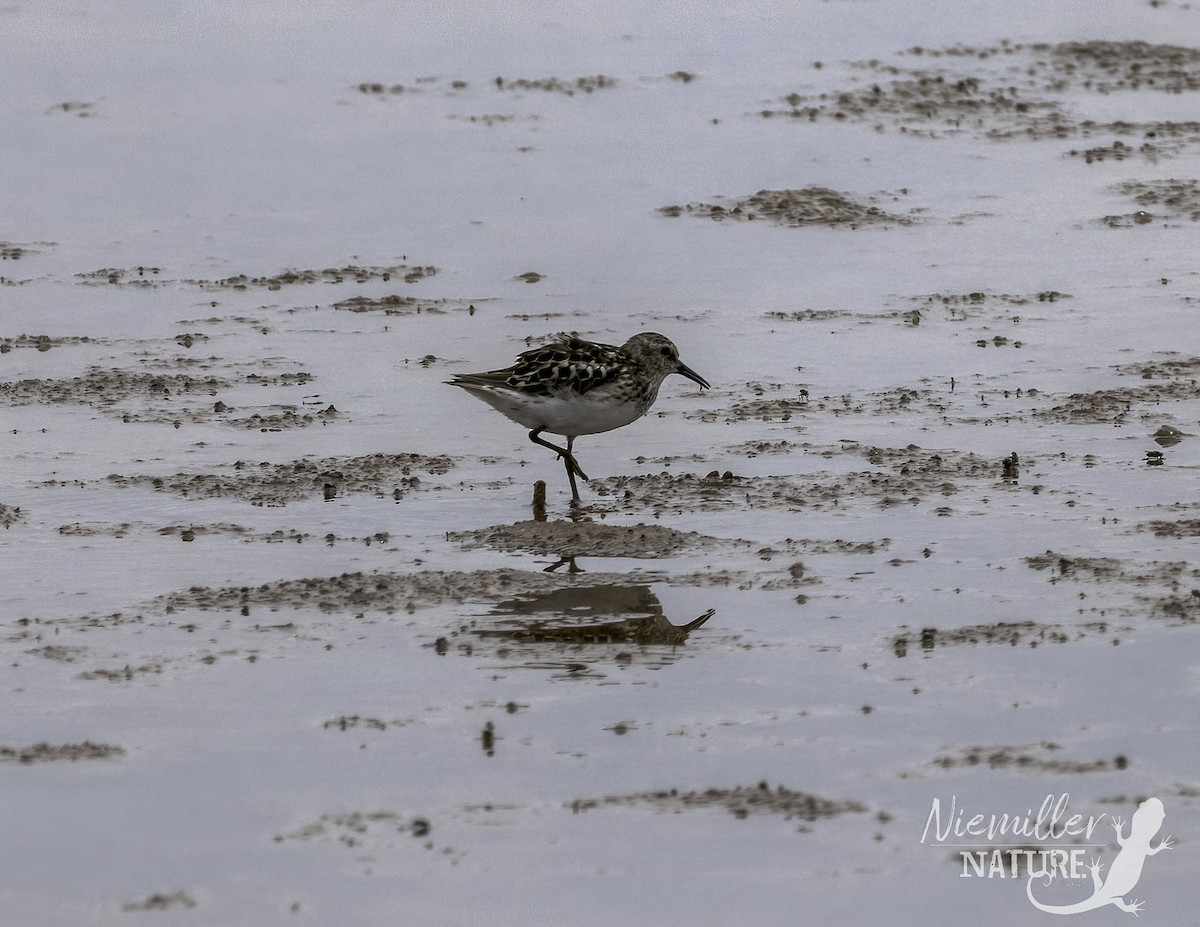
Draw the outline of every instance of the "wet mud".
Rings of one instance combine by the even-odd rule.
[[[52,744],[42,742],[24,747],[0,746],[0,763],[10,763],[29,764],[55,762],[71,762],[112,759],[124,756],[126,751],[122,748],[114,745],[85,741],[80,743]]]
[[[712,472],[707,475],[661,473],[593,479],[589,484],[600,505],[624,512],[707,511],[765,508],[784,511],[819,510],[866,504],[881,507],[916,504],[932,499],[953,497],[972,483],[993,483],[1003,477],[1003,463],[977,454],[943,450],[931,451],[918,448],[873,448],[853,447],[834,449],[803,447],[806,453],[832,457],[850,453],[881,469],[808,477],[786,475],[749,477]],[[754,419],[788,421],[791,408],[765,410],[759,406],[753,414]],[[792,449],[776,447],[781,452]]]
[[[685,551],[703,549],[709,550],[727,546],[749,546],[749,541],[728,541],[658,525],[612,525],[591,521],[542,521],[532,520],[465,531],[448,532],[447,539],[467,547],[485,547],[495,550],[567,557],[623,557],[652,559],[672,556]]]
[[[183,910],[197,907],[197,902],[184,891],[177,891],[169,893],[156,893],[149,896],[142,901],[125,903],[122,907],[122,911],[129,912]]]
[[[1131,213],[1104,216],[1102,222],[1111,228],[1132,228],[1154,224],[1168,226],[1173,223],[1189,223],[1200,221],[1200,182],[1194,179],[1180,180],[1171,179],[1150,181],[1127,181],[1115,186],[1113,192],[1130,199],[1140,208]]]
[[[1055,756],[1064,747],[1052,742],[1044,742],[1039,744],[1016,746],[970,747],[956,754],[940,756],[932,761],[932,765],[942,769],[982,766],[992,769],[1016,768],[1033,772],[1060,775],[1070,775],[1108,772],[1127,769],[1129,762],[1125,756],[1091,760],[1077,760]]]
[[[239,291],[256,290],[277,291],[289,286],[320,284],[334,285],[348,283],[364,284],[375,280],[388,282],[394,279],[412,284],[437,274],[439,269],[431,265],[400,264],[361,266],[352,264],[318,269],[286,269],[273,274],[253,275],[241,273],[225,278],[190,278],[176,279],[168,276],[162,267],[140,265],[127,268],[103,268],[74,274],[79,285],[131,287],[156,287],[180,283],[208,291]]]
[[[914,47],[898,55],[903,65],[873,59],[853,63],[866,79],[852,87],[819,93],[794,92],[758,112],[762,118],[784,118],[807,123],[826,121],[866,124],[878,130],[938,138],[965,134],[990,140],[1037,140],[1120,135],[1142,140],[1139,150],[1150,160],[1170,156],[1200,140],[1200,123],[1148,122],[1133,119],[1098,122],[1079,115],[1068,99],[1072,94],[1123,95],[1130,100],[1131,114],[1137,114],[1135,91],[1181,93],[1194,89],[1200,79],[1200,62],[1195,48],[1135,41],[1093,41],[1027,44],[1005,41],[991,46],[958,45],[938,49]],[[1087,163],[1104,159],[1092,156]]]
[[[20,520],[23,516],[20,508],[4,504],[0,504],[0,527],[9,528]]]
[[[318,496],[328,499],[343,495],[370,494],[380,498],[390,497],[397,501],[409,493],[422,487],[422,475],[444,475],[455,465],[447,456],[411,454],[376,454],[344,458],[301,459],[279,464],[267,462],[237,461],[224,473],[177,473],[169,476],[111,474],[106,481],[117,487],[148,487],[190,498],[234,498],[261,506],[281,506]]]
[[[740,819],[755,815],[769,815],[808,822],[837,817],[841,815],[866,813],[867,807],[857,801],[834,801],[779,785],[772,787],[764,782],[755,787],[711,788],[700,791],[683,791],[675,789],[627,795],[616,795],[593,799],[576,799],[568,805],[574,814],[614,806],[643,807],[660,813],[677,813],[714,808],[725,810]]]
[[[178,357],[156,361],[152,369],[88,367],[80,376],[57,378],[28,378],[0,382],[0,401],[15,406],[33,406],[49,404],[80,404],[120,418],[125,423],[146,422],[180,427],[185,424],[217,423],[235,428],[273,431],[329,423],[340,414],[333,405],[306,409],[302,403],[257,405],[249,408],[233,408],[218,397],[240,385],[289,389],[308,385],[314,377],[304,370],[272,371],[283,363],[277,359],[265,359],[247,372],[246,365],[224,365],[212,359]],[[206,336],[186,335],[186,347]],[[197,372],[177,372],[180,368]]]
[[[534,597],[578,584],[574,576],[568,573],[501,570],[352,573],[265,583],[257,586],[199,587],[166,595],[157,601],[157,605],[168,612],[185,609],[241,611],[247,615],[254,607],[316,609],[328,612],[411,612],[445,604],[502,600],[513,596]],[[587,584],[597,586],[621,586],[646,583],[646,574],[588,573]]]
[[[765,220],[787,227],[818,226],[856,228],[867,225],[911,225],[915,220],[912,209],[907,213],[892,213],[875,204],[883,199],[891,203],[899,202],[905,194],[877,194],[866,198],[821,187],[809,187],[804,189],[762,190],[749,196],[729,198],[722,197],[718,203],[690,203],[683,206],[673,205],[660,207],[657,212],[672,218],[686,215],[718,221],[744,221]]]
[[[19,349],[32,349],[43,353],[57,347],[72,345],[96,343],[97,339],[86,336],[68,336],[30,335],[23,334],[13,337],[0,337],[0,354],[6,354]]]
[[[945,628],[928,627],[918,630],[907,630],[893,638],[893,651],[896,657],[903,658],[918,651],[929,654],[940,648],[963,646],[991,645],[1036,647],[1047,644],[1063,644],[1092,637],[1108,638],[1115,645],[1120,643],[1119,630],[1105,622],[1091,622],[1067,626],[1027,620]]]

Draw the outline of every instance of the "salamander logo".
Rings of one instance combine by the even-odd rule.
[[[946,814],[939,799],[934,798],[920,842],[955,848],[962,857],[962,877],[1026,879],[1026,896],[1032,905],[1043,912],[1065,915],[1083,913],[1111,905],[1136,916],[1144,904],[1131,896],[1148,858],[1174,846],[1170,834],[1153,843],[1165,820],[1164,804],[1157,798],[1142,800],[1127,827],[1122,816],[1110,817],[1119,849],[1106,868],[1099,854],[1107,844],[1090,842],[1100,822],[1109,815],[1087,816],[1067,813],[1068,793],[1058,796],[1048,795],[1037,813],[967,816],[953,795]],[[1089,897],[1066,903],[1047,903],[1045,892],[1056,880],[1083,880],[1085,871],[1091,875],[1092,891]],[[1064,838],[1087,841],[1063,846],[1045,845]],[[997,837],[1019,838],[1021,843],[1005,846]],[[969,838],[985,838],[988,844],[953,842]],[[1090,849],[1090,863],[1083,865]],[[1035,893],[1035,881],[1042,886]]]
[[[1144,905],[1135,899],[1128,902],[1124,900],[1136,886],[1147,858],[1172,847],[1173,843],[1170,835],[1160,840],[1157,846],[1151,847],[1151,840],[1158,834],[1165,817],[1164,805],[1158,798],[1150,798],[1140,803],[1131,820],[1128,837],[1123,835],[1124,820],[1116,816],[1112,822],[1120,849],[1111,864],[1106,878],[1101,876],[1103,865],[1098,858],[1093,859],[1088,867],[1093,881],[1093,895],[1071,905],[1048,905],[1038,901],[1033,894],[1034,876],[1030,874],[1026,888],[1029,901],[1041,911],[1065,915],[1094,910],[1110,904],[1126,912],[1137,915]]]

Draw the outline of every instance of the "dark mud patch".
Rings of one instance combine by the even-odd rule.
[[[786,422],[809,415],[887,415],[913,414],[943,416],[951,409],[950,396],[955,385],[949,379],[946,384],[936,387],[924,386],[900,386],[858,394],[826,395],[811,395],[807,387],[792,383],[747,384],[747,392],[754,393],[754,398],[736,401],[725,409],[699,409],[686,413],[686,417],[693,420],[734,424],[750,421],[771,422]]]
[[[1085,581],[1094,580],[1125,583],[1140,586],[1177,586],[1182,582],[1200,579],[1200,569],[1184,561],[1139,563],[1108,557],[1067,556],[1048,550],[1042,554],[1026,557],[1025,562],[1030,568],[1047,573],[1051,583],[1063,580]]]
[[[765,782],[755,787],[711,788],[700,791],[682,791],[675,789],[609,796],[593,799],[577,799],[566,805],[575,813],[610,807],[644,807],[660,813],[675,813],[716,808],[726,810],[741,820],[753,815],[767,815],[808,822],[840,816],[849,813],[866,813],[867,806],[855,801],[834,801],[780,785],[772,788]]]
[[[851,311],[846,309],[824,308],[809,308],[799,310],[783,311],[779,310],[766,312],[764,316],[768,319],[791,322],[824,322],[853,315]]]
[[[276,361],[267,359],[250,373],[223,371],[221,375],[210,373],[90,367],[81,376],[65,378],[30,378],[0,383],[0,401],[19,406],[41,404],[79,404],[121,417],[122,422],[180,425],[215,422],[239,428],[269,431],[328,423],[336,419],[339,411],[331,405],[318,409],[289,404],[254,406],[246,415],[214,398],[235,385],[254,385],[268,387],[294,387],[307,385],[313,377],[304,370],[262,374],[261,368]],[[179,358],[173,367],[199,371],[214,366],[210,359]]]
[[[1109,161],[1120,162],[1136,157],[1151,164],[1177,155],[1200,142],[1200,121],[1142,123],[1116,122],[1099,125],[1085,121],[1080,128],[1080,136],[1086,138],[1098,135],[1120,135],[1132,137],[1128,144],[1117,137],[1111,143],[1067,150],[1066,156],[1081,159],[1087,164]]]
[[[948,498],[964,490],[966,481],[999,480],[1003,473],[1002,462],[967,452],[925,450],[915,446],[901,449],[852,446],[847,449],[825,449],[827,456],[852,453],[883,469],[820,477],[788,476],[743,477],[714,471],[703,478],[690,474],[625,475],[592,480],[589,485],[602,498],[611,498],[621,511],[645,510],[662,511],[715,511],[734,508],[766,508],[789,511],[830,509],[865,502],[882,507],[917,504],[931,498]]]
[[[783,118],[806,123],[825,121],[862,125],[930,138],[965,135],[997,140],[1014,138],[1039,139],[1103,136],[1132,136],[1141,141],[1138,152],[1151,159],[1169,156],[1200,139],[1196,124],[1124,120],[1102,123],[1077,116],[1063,95],[1072,92],[1112,93],[1145,90],[1178,93],[1195,88],[1200,76],[1198,49],[1136,41],[1099,41],[1024,44],[1005,41],[993,46],[960,45],[939,49],[914,47],[901,54],[904,59],[929,62],[924,68],[875,60],[852,62],[851,67],[870,76],[852,87],[818,93],[793,92],[757,112],[761,118]]]
[[[726,541],[692,532],[685,532],[660,525],[619,526],[585,521],[524,521],[508,525],[499,525],[467,531],[448,532],[447,538],[468,548],[484,547],[496,550],[558,556],[564,558],[585,556],[602,557],[656,558],[673,556],[690,550],[711,549],[732,544],[748,546],[748,541]]]
[[[969,747],[954,755],[943,755],[932,760],[931,764],[943,769],[982,767],[994,769],[1018,769],[1041,773],[1072,774],[1119,771],[1127,768],[1128,762],[1124,756],[1086,761],[1074,760],[1053,755],[1064,748],[1052,741],[1038,744],[1018,746]]]
[[[1138,563],[1107,557],[1068,556],[1047,551],[1043,554],[1025,558],[1027,566],[1046,573],[1050,582],[1105,583],[1124,587],[1129,597],[1129,603],[1114,602],[1111,595],[1106,596],[1105,610],[1120,610],[1126,615],[1142,615],[1180,625],[1190,625],[1200,622],[1200,568],[1185,561],[1177,561]]]
[[[1180,539],[1185,538],[1200,537],[1200,519],[1183,519],[1179,520],[1155,520],[1138,525],[1139,530],[1152,532],[1156,537]]]
[[[178,891],[170,893],[155,893],[141,901],[122,904],[122,912],[183,910],[197,907],[197,902],[184,891]]]
[[[159,598],[154,603],[168,612],[185,609],[242,611],[245,616],[254,607],[278,608],[283,607],[317,609],[324,612],[410,612],[439,605],[475,602],[519,601],[573,586],[642,585],[655,578],[644,574],[588,573],[585,580],[573,574],[541,571],[487,570],[483,571],[424,571],[413,573],[379,572],[356,572],[332,576],[285,580],[254,586],[195,587]]]
[[[398,294],[390,294],[382,297],[357,296],[333,303],[333,307],[338,310],[360,313],[378,313],[389,316],[398,316],[428,314],[443,314],[449,311],[466,311],[473,316],[477,309],[470,301],[444,298],[440,299],[424,299]]]
[[[77,663],[87,652],[87,648],[78,646],[60,645],[48,645],[32,649],[26,652],[55,662],[68,663]]]
[[[0,354],[7,354],[14,350],[29,349],[44,353],[54,348],[70,345],[88,344],[97,343],[97,339],[86,336],[63,336],[35,335],[20,334],[14,337],[6,337],[0,338]]]
[[[536,114],[494,113],[473,114],[469,115],[452,113],[447,116],[448,119],[478,125],[483,125],[489,127],[499,124],[518,122],[538,122],[542,117]],[[526,152],[533,150],[527,146],[521,146],[518,151]]]
[[[433,830],[427,818],[416,816],[405,816],[392,811],[377,811],[322,815],[317,821],[291,832],[276,835],[273,840],[277,843],[288,841],[333,840],[347,847],[359,847],[370,838],[385,835],[405,834],[422,839]]]
[[[1171,379],[1178,378],[1190,380],[1192,386],[1200,386],[1200,357],[1185,357],[1177,355],[1172,355],[1159,360],[1116,366],[1117,372],[1124,375],[1139,376],[1144,379]]]
[[[1111,634],[1113,630],[1106,622],[1096,622],[1070,627],[1026,620],[1013,622],[997,622],[944,629],[928,627],[917,630],[905,630],[892,639],[892,651],[898,659],[907,656],[910,650],[920,649],[923,653],[931,653],[939,648],[959,646],[993,645],[1037,647],[1044,644],[1059,644]],[[1120,642],[1114,638],[1113,644]]]
[[[122,667],[110,668],[99,668],[79,673],[76,678],[87,681],[130,682],[144,676],[162,675],[163,665],[159,663],[150,663],[140,665],[126,664]]]
[[[946,309],[951,320],[962,320],[987,311],[993,314],[997,312],[1008,313],[1012,307],[1023,307],[1038,303],[1042,304],[1053,303],[1072,298],[1071,294],[1065,293],[1055,290],[1044,290],[1036,293],[1026,294],[996,293],[984,291],[975,291],[967,293],[935,293],[910,296],[908,300],[932,307],[936,306]]]
[[[1149,383],[1143,386],[1100,390],[1089,393],[1076,393],[1063,397],[1047,397],[1055,404],[1047,408],[1035,408],[1030,413],[1034,419],[1056,423],[1122,425],[1137,420],[1147,408],[1196,399],[1197,389],[1194,383],[1177,380],[1163,380]]]
[[[28,256],[41,253],[41,247],[50,247],[54,243],[44,242],[37,243],[38,247],[27,243],[22,243],[0,240],[0,260],[7,260],[16,261]]]
[[[24,764],[67,761],[72,762],[87,760],[110,759],[124,756],[126,751],[118,746],[85,741],[81,743],[53,745],[43,742],[24,747],[16,747],[0,746],[0,762],[12,762]]]
[[[1060,43],[1049,47],[1050,56],[1040,56],[1034,70],[1048,70],[1053,75],[1048,80],[1056,82],[1068,74],[1075,85],[1094,92],[1105,94],[1124,91],[1153,90],[1170,93],[1200,90],[1200,49],[1167,44],[1153,44],[1142,41],[1114,41],[1093,40]],[[1034,46],[1042,54],[1047,50],[1044,46]]]
[[[318,284],[340,284],[348,282],[362,284],[375,280],[387,282],[397,278],[411,284],[438,274],[438,268],[433,266],[413,266],[402,264],[375,266],[349,265],[319,269],[287,269],[271,275],[255,276],[241,274],[219,279],[188,279],[182,282],[208,290],[238,290],[261,289],[276,291],[288,286]]]
[[[128,268],[102,268],[74,275],[81,285],[149,288],[177,282],[211,291],[226,290],[238,291],[257,290],[277,291],[288,286],[318,284],[339,284],[350,282],[361,284],[376,280],[387,282],[396,279],[410,284],[437,274],[439,270],[436,266],[399,263],[390,265],[348,265],[318,269],[286,269],[273,274],[258,275],[240,274],[218,279],[188,278],[178,281],[165,276],[163,268],[141,265]]]
[[[600,74],[567,79],[554,77],[535,79],[518,78],[510,79],[497,76],[492,83],[497,90],[510,92],[533,91],[556,93],[568,96],[573,96],[580,93],[591,94],[598,90],[615,88],[619,81],[615,78]]]
[[[1145,225],[1183,221],[1193,222],[1200,221],[1200,181],[1193,179],[1168,179],[1149,181],[1126,181],[1113,187],[1114,192],[1131,199],[1140,208],[1131,213],[1105,216],[1101,221],[1111,228],[1131,228]]]
[[[144,524],[135,527],[125,523],[120,525],[82,524],[61,526],[58,530],[63,534],[85,536],[106,536],[123,537],[135,530],[147,533],[153,532],[162,537],[175,538],[186,543],[209,537],[232,537],[247,543],[305,543],[315,539],[315,535],[296,529],[277,529],[270,531],[259,531],[245,525],[230,523],[173,525],[157,527]],[[328,533],[320,537],[320,542],[330,547],[341,543],[371,545],[383,545],[390,542],[390,535],[386,532],[377,532],[367,536],[350,536]]]
[[[160,276],[163,271],[159,267],[139,266],[129,268],[104,268],[75,274],[76,279],[83,285],[94,286],[119,286],[145,288],[155,287],[164,282]]]
[[[726,447],[726,452],[738,455],[748,459],[752,459],[759,456],[782,455],[787,455],[803,446],[799,444],[782,439],[778,441],[749,441],[741,444]]]
[[[128,369],[91,367],[80,377],[53,379],[25,379],[0,383],[0,398],[14,405],[57,403],[77,403],[107,410],[130,399],[155,400],[169,400],[181,396],[211,396],[230,386],[230,381],[214,375],[194,376],[184,373],[155,373]]]
[[[870,225],[911,225],[916,221],[911,211],[906,214],[890,213],[876,204],[881,196],[898,203],[907,191],[896,194],[887,193],[863,198],[826,188],[814,186],[800,189],[761,190],[752,195],[736,198],[719,197],[717,203],[697,203],[659,207],[658,212],[669,217],[687,215],[719,221],[744,221],[765,220],[789,227],[816,226],[854,228]]]
[[[241,461],[234,463],[229,473],[181,473],[165,476],[111,474],[107,480],[118,487],[145,486],[191,498],[236,498],[260,506],[279,506],[321,495],[328,499],[351,494],[372,494],[381,498],[390,496],[397,501],[409,492],[418,489],[422,483],[419,473],[441,475],[453,468],[453,461],[445,456],[410,454],[376,454],[350,458],[301,459],[281,464]]]
[[[7,529],[24,518],[24,515],[19,507],[9,506],[5,504],[0,504],[0,527]]]
[[[74,115],[80,118],[94,117],[98,111],[95,103],[86,101],[65,101],[54,105],[45,110],[46,115],[62,113]]]
[[[409,726],[412,722],[412,718],[405,718],[389,720],[368,716],[363,716],[357,715],[343,715],[327,721],[322,724],[322,728],[326,730],[334,730],[343,732],[358,729],[367,730],[384,731],[390,728],[401,728]]]
[[[439,857],[446,858],[449,864],[456,865],[461,854],[449,846],[437,846],[431,836],[435,828],[428,816],[401,813],[387,810],[364,812],[356,811],[321,815],[317,820],[291,831],[277,834],[273,838],[275,843],[294,842],[332,844],[352,850],[356,861],[362,865],[364,874],[373,874],[381,856],[411,848],[419,849],[427,853],[436,851]],[[486,810],[492,810],[493,806],[487,805]]]

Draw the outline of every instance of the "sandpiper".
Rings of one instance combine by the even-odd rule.
[[[655,402],[660,385],[667,376],[678,373],[696,382],[702,388],[710,388],[707,381],[680,361],[678,350],[668,338],[656,332],[635,333],[622,347],[583,340],[574,334],[559,333],[550,343],[519,354],[514,366],[498,370],[455,376],[446,383],[462,387],[524,427],[530,428],[529,440],[556,452],[565,465],[572,492],[572,504],[580,502],[576,476],[588,480],[572,453],[576,436],[603,433],[631,423],[645,414]],[[565,448],[542,439],[543,431],[567,437]]]

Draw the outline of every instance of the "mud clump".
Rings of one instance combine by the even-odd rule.
[[[213,395],[230,385],[228,380],[215,376],[194,376],[183,373],[154,373],[116,368],[110,369],[91,367],[80,377],[56,379],[25,379],[16,381],[0,382],[0,398],[14,405],[37,403],[80,403],[103,409],[134,398],[167,399],[179,395]]]
[[[122,905],[122,910],[126,912],[145,911],[163,911],[175,909],[189,909],[197,906],[197,902],[182,890],[170,893],[156,893],[139,902],[130,902]]]
[[[816,226],[857,228],[866,225],[911,225],[915,221],[912,216],[889,213],[875,204],[875,197],[859,198],[827,188],[814,186],[801,189],[761,190],[752,195],[738,198],[719,198],[719,203],[692,203],[685,206],[663,206],[657,211],[669,217],[677,217],[685,214],[717,221],[732,220],[748,221],[766,220],[788,227]],[[883,194],[895,200],[902,194]]]
[[[1129,422],[1134,414],[1135,407],[1143,405],[1154,406],[1169,402],[1193,399],[1197,389],[1193,384],[1177,381],[1161,381],[1141,387],[1133,387],[1102,390],[1090,393],[1078,393],[1067,396],[1051,407],[1032,410],[1033,419],[1057,422],[1088,424],[1120,425]]]
[[[609,796],[595,799],[577,799],[567,804],[573,813],[614,806],[644,806],[656,811],[674,813],[720,807],[738,818],[745,818],[751,815],[776,815],[788,820],[798,819],[809,822],[850,813],[863,813],[867,811],[866,805],[853,801],[834,801],[781,786],[772,788],[765,781],[756,787],[712,788],[701,791],[682,792],[675,789]]]
[[[1151,531],[1156,537],[1165,538],[1175,538],[1200,537],[1200,519],[1183,519],[1174,521],[1160,520],[1151,521],[1138,526],[1140,530]]]
[[[352,265],[320,269],[288,269],[272,275],[252,276],[241,274],[216,280],[200,279],[188,279],[183,282],[208,290],[232,289],[237,290],[260,289],[275,291],[287,286],[317,284],[339,284],[349,281],[361,284],[374,280],[389,281],[400,278],[408,284],[438,274],[438,268],[433,266],[411,266],[404,264],[383,266],[364,266]]]
[[[597,90],[614,88],[618,82],[616,78],[601,74],[592,76],[585,76],[572,79],[549,78],[535,79],[506,79],[497,75],[493,83],[497,90],[506,91],[536,91],[557,93],[572,97],[578,93],[591,94]]]
[[[464,310],[474,313],[474,306],[465,300],[438,299],[425,299],[399,294],[392,294],[382,297],[356,296],[333,303],[333,309],[358,313],[378,312],[390,316],[396,316],[445,313],[448,309]]]
[[[1171,356],[1164,360],[1118,366],[1114,368],[1120,373],[1126,375],[1137,375],[1144,379],[1159,379],[1186,378],[1194,380],[1200,377],[1200,357],[1187,357]]]
[[[381,829],[391,833],[409,833],[414,836],[425,837],[431,829],[427,819],[414,817],[407,820],[398,813],[390,811],[371,812],[353,812],[335,815],[331,814],[323,815],[315,822],[293,832],[275,836],[274,841],[278,843],[288,840],[304,840],[332,838],[349,847],[360,845],[363,837],[373,830]]]
[[[157,279],[162,271],[157,267],[138,266],[133,268],[102,268],[92,271],[79,273],[75,275],[82,285],[94,286],[102,285],[142,287],[154,287],[163,281]]]
[[[433,606],[531,597],[580,584],[575,575],[511,570],[485,570],[468,572],[450,571],[344,573],[336,576],[283,580],[258,586],[196,587],[167,595],[155,601],[155,605],[169,612],[184,609],[215,610],[247,610],[256,606],[310,608],[326,612],[374,610],[380,612],[412,611]],[[633,582],[646,583],[646,574],[588,573],[587,584],[594,586],[626,586]]]
[[[1088,638],[1092,633],[1103,634],[1109,630],[1105,623],[1095,623],[1068,630],[1058,625],[1025,620],[1013,622],[1000,622],[943,629],[928,627],[919,630],[907,630],[892,639],[893,652],[899,659],[907,656],[910,649],[918,647],[928,654],[938,648],[965,645],[993,644],[1014,647],[1023,644],[1033,648],[1046,643],[1063,643]]]
[[[0,527],[7,529],[22,519],[24,515],[19,507],[8,506],[4,504],[0,504]]]
[[[557,521],[553,522],[525,521],[512,524],[448,533],[447,538],[468,547],[485,547],[500,551],[530,553],[540,555],[649,558],[668,557],[688,550],[709,549],[729,542],[691,532],[685,532],[660,525],[617,526],[590,522]]]
[[[454,462],[447,456],[431,457],[413,453],[403,454],[377,454],[351,458],[302,459],[280,464],[239,461],[233,464],[233,472],[225,474],[179,473],[167,477],[144,475],[129,476],[114,474],[107,477],[109,482],[119,486],[150,486],[191,498],[233,497],[261,506],[281,506],[318,495],[330,499],[339,495],[369,493],[381,497],[389,495],[398,500],[407,492],[417,489],[422,484],[417,472],[439,475],[449,472]]]
[[[75,761],[99,759],[108,759],[122,756],[126,753],[122,747],[85,741],[81,743],[53,745],[43,742],[20,748],[0,746],[0,762],[14,762],[24,764],[29,764],[42,762]]]
[[[1121,603],[1110,593],[1106,594],[1105,611],[1110,612],[1119,610],[1126,615],[1141,615],[1189,624],[1200,620],[1200,569],[1185,561],[1155,561],[1140,563],[1105,557],[1085,557],[1064,555],[1048,550],[1042,554],[1024,558],[1029,567],[1048,574],[1050,583],[1069,581],[1077,583],[1098,582],[1108,583],[1127,592],[1128,602]]]
[[[946,755],[935,758],[931,764],[943,769],[965,768],[983,766],[993,769],[1015,768],[1039,772],[1059,774],[1075,774],[1124,770],[1128,764],[1125,757],[1118,756],[1110,760],[1081,761],[1036,755],[1033,750],[1051,754],[1063,748],[1059,745],[1049,741],[1036,745],[983,747],[979,746],[967,748],[957,755]]]
[[[1052,55],[1044,64],[1059,73],[1069,73],[1076,84],[1086,89],[1105,94],[1117,91],[1132,91],[1151,89],[1172,93],[1200,90],[1200,49],[1166,44],[1153,44],[1142,41],[1114,41],[1092,40],[1060,43],[1052,47]]]
[[[95,343],[96,339],[85,336],[58,336],[21,334],[15,337],[8,337],[0,338],[0,354],[6,354],[18,349],[32,349],[43,353],[60,346]]]
[[[995,461],[976,454],[952,451],[927,451],[914,445],[903,449],[854,446],[830,454],[851,453],[885,469],[858,471],[824,477],[778,476],[746,477],[714,471],[703,478],[690,474],[643,474],[594,479],[590,484],[600,497],[610,497],[619,511],[717,511],[736,508],[767,508],[786,511],[823,510],[866,503],[883,507],[917,504],[929,498],[954,496],[965,488],[964,480],[993,482],[1001,470]]]
[[[828,121],[871,125],[879,132],[891,127],[902,133],[933,138],[966,134],[994,140],[1014,138],[1049,139],[1105,134],[1142,137],[1139,153],[1151,158],[1171,154],[1200,139],[1195,123],[1116,121],[1104,124],[1075,117],[1062,96],[1074,90],[1103,94],[1151,89],[1177,94],[1200,86],[1200,49],[1135,41],[1100,41],[1022,44],[1005,41],[993,46],[957,45],[941,49],[911,48],[901,54],[904,59],[928,61],[929,67],[903,66],[874,59],[850,64],[873,79],[856,86],[814,94],[791,93],[757,113],[761,118],[783,118],[809,123]],[[1131,147],[1114,147],[1093,153],[1088,161],[1132,153]]]
[[[0,383],[0,401],[15,405],[50,404],[76,404],[88,406],[121,418],[126,423],[143,422],[175,425],[214,422],[235,427],[274,430],[329,422],[337,416],[337,410],[332,405],[322,410],[302,410],[292,405],[268,405],[252,407],[259,411],[239,416],[222,401],[211,401],[221,392],[239,384],[278,387],[304,386],[314,378],[307,371],[259,372],[271,362],[263,361],[254,372],[240,373],[227,369],[222,374],[178,371],[206,370],[211,366],[210,361],[182,357],[157,363],[155,370],[90,367],[81,376],[65,378],[31,378]]]
[[[17,261],[28,255],[40,253],[39,251],[31,247],[27,244],[22,244],[6,241],[0,241],[0,260],[8,260]]]
[[[135,666],[128,664],[121,668],[115,669],[100,668],[79,673],[77,678],[88,681],[100,680],[111,682],[130,682],[139,677],[149,675],[160,675],[163,670],[162,665],[157,663]]]
[[[1113,188],[1119,194],[1133,199],[1141,209],[1129,214],[1105,216],[1102,221],[1111,228],[1130,228],[1162,221],[1185,220],[1193,222],[1200,221],[1200,181],[1193,179],[1168,179],[1153,181],[1126,181]]]

